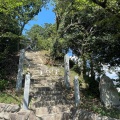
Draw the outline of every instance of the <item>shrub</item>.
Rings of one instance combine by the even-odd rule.
[[[8,84],[8,81],[3,79],[1,80],[0,81],[0,91],[4,90]]]

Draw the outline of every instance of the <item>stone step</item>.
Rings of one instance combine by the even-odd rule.
[[[71,117],[71,113],[68,112],[70,111],[66,111],[66,112],[57,113],[49,114],[44,114],[40,115],[39,114],[37,115],[36,113],[37,118],[38,116],[40,120],[73,120]]]
[[[61,88],[59,87],[54,87],[56,86],[52,87],[48,86],[42,86],[38,85],[30,88],[32,89],[32,90],[37,92],[46,91],[61,91]]]
[[[56,84],[55,82],[51,82],[43,81],[45,82],[42,81],[41,83],[37,84],[31,84],[30,88],[31,86],[31,90],[32,89],[36,88],[34,89],[38,88],[46,87],[50,86],[48,87],[53,88],[57,85]],[[39,90],[40,90],[40,89],[39,88]]]
[[[56,70],[57,69],[52,69],[39,67],[33,67],[35,68],[31,67],[33,68],[30,69],[28,70],[32,72],[36,73],[34,72],[38,72],[42,71],[43,73],[47,72],[45,73],[51,73],[58,74],[59,70],[58,69]]]
[[[34,98],[38,101],[39,100],[40,101],[44,101],[42,100],[47,101],[54,101],[52,100],[56,101],[54,100],[60,100],[64,99],[64,96],[60,95],[37,95],[35,96],[34,94]]]
[[[39,95],[37,96],[44,95],[61,95],[62,93],[63,92],[59,90],[55,91],[54,90],[42,91],[43,90],[38,91],[38,89],[30,92],[33,93],[35,96]]]
[[[38,83],[36,84],[43,82],[58,82],[58,77],[53,78],[42,76],[38,79],[31,79],[31,84],[35,84]]]
[[[40,79],[42,77],[51,77],[49,75],[43,74],[45,75],[36,74],[35,76],[35,74],[31,76],[31,79]]]
[[[46,80],[50,78],[50,76],[42,75],[38,75],[39,77],[39,79],[31,79],[31,81],[37,80],[36,81],[42,80]],[[33,75],[30,77],[34,76],[38,76],[36,75]]]
[[[33,68],[29,69],[30,72],[33,73],[31,72],[36,73],[40,73],[41,70],[40,69]]]
[[[38,78],[45,77],[51,77],[51,74],[49,73],[43,72],[39,72],[37,73],[33,73],[31,77],[31,78],[40,77]],[[52,78],[59,77],[59,75],[55,74],[54,73]]]
[[[45,115],[50,114],[57,113],[66,112],[64,111],[70,112],[71,106],[66,105],[62,106],[64,105],[58,105],[56,106],[50,106],[37,108],[35,110],[36,115]]]
[[[43,78],[42,79],[36,80],[31,80],[31,84],[45,84],[43,83],[48,84],[53,84],[58,83],[56,79],[52,80],[54,79],[48,79],[44,78],[46,79]]]
[[[41,77],[49,77],[48,81],[49,80],[58,80],[59,79],[59,75],[53,75],[55,76],[51,78],[51,77],[49,74],[45,74],[41,75],[39,74],[35,74],[37,75],[33,75],[32,74],[31,79],[41,79]]]
[[[30,64],[29,68],[32,69],[38,69],[38,70],[42,68],[40,67],[42,66],[34,64]]]
[[[36,64],[32,63],[31,65],[30,63],[30,68],[39,69],[40,69],[45,66],[41,63],[42,64]]]
[[[38,101],[33,104],[33,105],[35,108],[44,107],[52,106],[59,105],[65,105],[70,104],[68,105],[73,104],[73,101],[67,101],[63,99],[60,100],[50,101]]]

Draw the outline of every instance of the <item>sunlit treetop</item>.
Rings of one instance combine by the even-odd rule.
[[[25,0],[17,1],[19,0],[0,0],[0,12],[7,13],[9,13],[13,11],[14,9],[15,8],[23,5],[24,3],[25,5]]]
[[[0,0],[0,12],[5,13],[3,14],[8,14],[12,12],[12,10],[13,12],[15,8],[26,5],[30,3],[36,3],[43,4],[47,1],[49,0]]]
[[[89,0],[89,1],[94,3],[99,6],[100,6],[109,12],[113,14],[118,15],[116,16],[120,18],[120,0]]]
[[[75,0],[75,5],[78,10],[82,10],[83,9],[87,7],[85,6],[89,6],[94,7],[97,6],[92,2],[88,0]]]

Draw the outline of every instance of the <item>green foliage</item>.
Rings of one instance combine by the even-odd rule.
[[[8,84],[8,81],[3,79],[0,79],[0,91],[6,90],[5,89]]]
[[[13,11],[14,9],[15,8],[19,6],[22,6],[25,2],[24,1],[12,0],[3,0],[5,1],[1,0],[0,1],[0,12],[3,12],[7,14]]]
[[[114,15],[107,11],[107,12],[102,8],[101,8],[96,5],[85,0],[73,0],[72,2],[70,1],[66,1],[69,3],[65,4],[64,4],[63,0],[62,2],[57,1],[56,4],[57,4],[55,10],[57,16],[56,16],[58,20],[58,26],[57,30],[58,34],[57,43],[59,47],[60,43],[59,40],[63,39],[65,44],[66,43],[65,47],[63,44],[62,49],[64,50],[67,48],[71,48],[74,53],[81,58],[82,62],[82,63],[79,70],[81,70],[84,79],[89,85],[89,90],[93,93],[98,96],[99,95],[98,82],[95,81],[95,74],[96,70],[100,75],[101,73],[101,64],[108,63],[111,65],[119,65],[120,63],[119,59],[120,57],[120,53],[116,52],[120,50],[120,44],[119,37],[115,37],[116,35],[118,36],[120,30],[118,26],[119,26],[120,22],[119,18],[115,15]],[[89,60],[90,67],[88,68],[86,64],[87,59],[88,60]],[[91,77],[85,76],[88,71],[91,76]],[[57,50],[55,50],[55,53],[57,53]],[[62,51],[59,52],[62,53]]]
[[[12,104],[16,104],[21,105],[23,96],[21,95],[19,95],[19,97],[13,93],[6,93],[2,92],[1,94],[0,92],[0,103]]]
[[[65,54],[66,54],[69,48],[68,47],[66,43],[65,39],[61,38],[58,39],[57,37],[56,40],[53,45],[53,48],[51,54],[55,59],[63,59]]]
[[[81,57],[82,63],[81,69],[83,73],[84,76],[88,70],[87,66],[86,65],[86,60],[90,60],[90,65],[89,72],[91,75],[91,77],[89,81],[93,81],[94,82],[89,82],[91,85],[95,83],[94,78],[95,80],[95,76],[94,72],[97,71],[101,74],[101,64],[108,63],[112,66],[115,65],[119,65],[120,63],[119,59],[120,57],[120,53],[118,52],[120,48],[119,33],[118,31],[120,31],[119,26],[120,22],[118,15],[119,14],[112,14],[109,12],[98,6],[93,3],[86,0],[73,0],[71,4],[71,1],[67,1],[68,3],[69,4],[65,4],[61,2],[57,1],[56,4],[55,12],[59,15],[59,20],[58,35],[59,39],[65,39],[67,47],[72,49],[72,50],[76,55]],[[109,1],[108,1],[111,7],[118,4],[114,4],[115,0],[113,3]],[[64,8],[61,11],[60,8]],[[65,7],[60,7],[63,5]],[[70,6],[68,5],[73,4]],[[62,48],[65,49],[65,48],[66,47]]]
[[[15,52],[20,49],[19,48],[20,40],[22,39],[21,35],[24,27],[28,22],[30,20],[36,15],[38,14],[40,10],[48,1],[48,0],[43,1],[45,0],[26,1],[22,1],[20,2],[15,0],[11,1],[5,0],[6,1],[1,0],[0,3],[0,16],[1,14],[0,21],[0,56],[2,56],[2,53],[6,50],[8,50],[8,54],[9,53]]]
[[[89,1],[94,3],[99,6],[100,6],[106,10],[108,12],[112,13],[112,14],[117,16],[119,19],[120,15],[120,1],[118,0],[111,0],[113,1],[109,0],[101,0],[103,1],[99,0],[89,0]]]
[[[79,74],[80,75],[81,74],[81,70],[80,65],[79,67],[76,63],[72,68],[72,70]]]
[[[7,14],[9,14],[13,12],[14,12],[14,11],[16,8],[29,5],[31,2],[31,5],[34,4],[38,3],[36,4],[40,5],[44,5],[50,0],[33,0],[35,1],[31,0],[27,1],[28,0],[20,0],[22,1],[14,0],[0,0],[0,12]]]
[[[81,103],[79,108],[82,109],[82,108],[95,113],[98,114],[100,114],[102,116],[107,116],[113,118],[120,119],[120,114],[119,113],[120,111],[113,108],[109,109],[107,109],[101,104],[100,99],[95,96],[94,94],[89,91],[89,89],[84,89],[82,90],[81,91]]]
[[[13,71],[16,72],[15,68],[13,68],[9,70],[6,68],[10,66],[8,63],[9,63],[9,60],[11,60],[10,57],[16,55],[16,52],[19,51],[20,47],[24,47],[23,43],[21,41],[26,37],[21,36],[22,34],[23,29],[26,24],[27,24],[29,20],[33,19],[33,17],[39,13],[42,7],[46,5],[46,3],[50,0],[33,0],[35,1],[30,0],[28,1],[24,0],[20,1],[16,0],[0,0],[0,69],[1,67],[0,72],[1,76],[0,77],[0,90],[4,90],[7,87],[8,83],[8,79],[12,79],[13,76],[14,78],[14,74]],[[15,86],[11,83],[8,85],[11,85],[12,84],[12,87]],[[19,62],[16,59],[15,63]],[[10,75],[13,73],[12,77]],[[11,62],[10,62],[11,65],[13,63]],[[12,66],[13,67],[14,67],[14,63]],[[7,67],[7,64],[9,65]],[[6,71],[7,69],[8,71]],[[10,76],[11,78],[9,78]]]
[[[43,27],[38,25],[34,25],[30,30],[26,32],[26,37],[31,40],[32,46],[36,46],[36,49],[39,50],[50,50],[52,49],[55,38],[56,33],[55,29],[55,25],[45,23]]]
[[[101,106],[101,107],[96,106],[92,106],[92,110],[96,113],[97,113],[103,116],[108,116],[112,118],[115,118],[120,119],[119,110],[113,109],[109,109],[111,110],[105,109],[105,108]]]

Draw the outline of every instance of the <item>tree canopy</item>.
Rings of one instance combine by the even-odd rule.
[[[5,57],[1,57],[4,55],[7,56],[3,53],[5,52],[6,54],[9,53],[14,52],[18,50],[19,50],[20,44],[20,40],[25,38],[22,37],[22,32],[24,28],[24,27],[28,22],[29,21],[34,18],[34,16],[38,14],[41,10],[41,8],[45,6],[49,0],[39,0],[31,1],[33,0],[28,1],[22,0],[23,1],[13,0],[0,0],[0,16],[1,14],[0,21],[0,57],[1,59]]]
[[[119,66],[120,64],[120,53],[118,52],[120,49],[120,40],[119,42],[120,35],[119,30],[120,32],[120,27],[119,8],[120,10],[119,1],[117,0],[112,0],[114,1],[106,0],[71,0],[67,1],[61,0],[62,1],[56,0],[55,0],[56,6],[54,10],[56,14],[57,22],[56,20],[57,25],[58,39],[64,39],[64,43],[66,43],[68,49],[72,49],[73,53],[77,55],[82,61],[82,65],[80,69],[81,69],[83,76],[86,76],[87,72],[89,72],[92,80],[90,85],[93,85],[93,82],[95,78],[95,72],[98,72],[99,76],[102,73],[101,68],[102,64],[109,64],[112,66]],[[89,68],[85,62],[89,61],[90,66]],[[64,48],[61,49],[66,49],[66,47]]]
[[[44,26],[34,25],[30,30],[26,32],[26,37],[30,39],[28,40],[30,40],[32,44],[30,45],[37,47],[34,49],[41,50],[51,50],[53,46],[54,40],[55,40],[54,38],[56,34],[55,28],[56,28],[55,24],[51,24],[45,23]]]
[[[53,0],[55,5],[54,10],[56,17],[56,24],[51,24],[45,23],[44,26],[34,25],[30,30],[26,32],[26,38],[30,40],[32,45],[37,49],[42,50],[40,49],[50,50],[54,58],[58,57],[63,57],[66,52],[70,49],[72,49],[73,53],[77,55],[82,61],[82,66],[79,67],[81,72],[85,77],[87,72],[91,75],[91,79],[95,79],[95,72],[98,72],[100,75],[102,71],[101,66],[103,64],[110,64],[110,66],[120,66],[120,53],[117,51],[120,51],[120,32],[119,34],[120,28],[120,4],[119,0],[61,0]],[[0,49],[0,55],[3,59],[3,53],[7,54],[8,52],[13,51],[17,49],[21,39],[23,39],[22,34],[23,29],[26,24],[36,15],[40,12],[42,7],[46,5],[49,0],[21,1],[11,0],[3,0],[5,1],[0,0],[0,15],[2,16],[0,19],[0,37],[1,37],[0,41],[1,45]],[[90,67],[85,64],[89,61]]]

